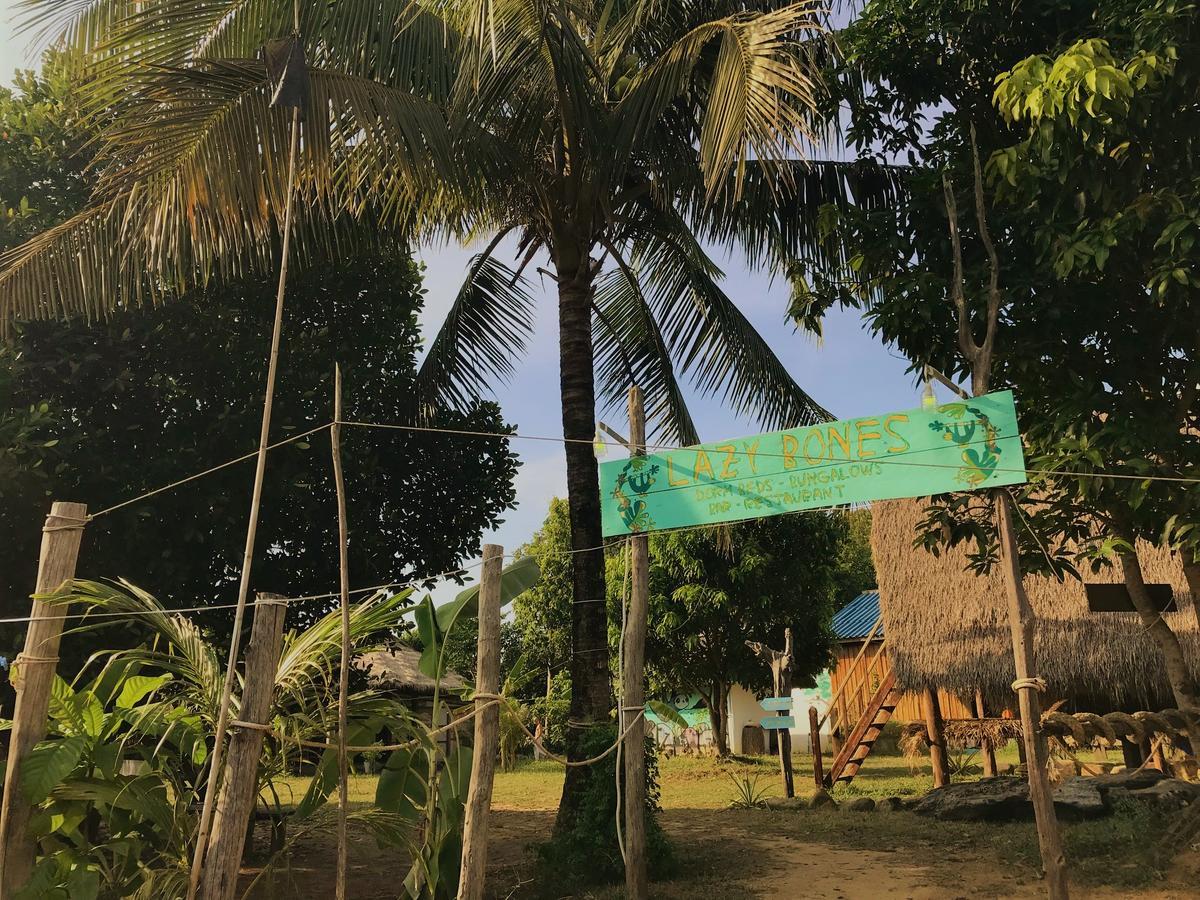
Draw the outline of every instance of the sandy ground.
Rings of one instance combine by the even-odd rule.
[[[896,850],[849,850],[772,830],[761,833],[762,813],[721,810],[669,810],[662,813],[662,822],[684,862],[684,874],[669,883],[653,885],[653,896],[665,900],[743,898],[819,898],[823,900],[875,900],[882,897],[909,900],[979,900],[983,898],[1044,898],[1043,883],[1030,875],[963,854]],[[532,889],[529,845],[546,839],[554,822],[552,810],[495,810],[491,824],[489,867],[492,897],[519,899]],[[329,835],[313,836],[298,840],[286,871],[278,872],[273,886],[261,880],[255,898],[324,898],[333,896],[334,851]],[[381,850],[371,839],[357,839],[352,846],[350,900],[389,900],[398,896],[407,865],[395,849]],[[1141,900],[1183,900],[1200,896],[1200,892],[1183,886],[1200,884],[1200,860],[1189,858],[1171,880],[1177,887],[1129,892],[1100,889],[1075,890],[1072,896],[1110,900],[1135,897]]]

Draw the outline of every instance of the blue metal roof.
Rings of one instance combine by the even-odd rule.
[[[880,614],[880,596],[878,590],[864,592],[838,611],[833,617],[832,628],[838,640],[845,641],[866,639]],[[882,623],[875,633],[875,639],[882,639],[885,633]]]

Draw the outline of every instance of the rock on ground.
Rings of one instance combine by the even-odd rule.
[[[1141,802],[1163,812],[1172,812],[1200,800],[1200,785],[1165,776],[1156,770],[1145,769],[1137,771],[1087,777],[1069,777],[1054,788],[1055,811],[1065,819],[1091,818],[1107,814],[1116,800],[1126,798]],[[1000,776],[973,782],[955,783],[932,791],[916,803],[913,808],[916,813],[946,820],[965,821],[1001,821],[1033,819],[1033,811],[1027,782],[1022,778]]]
[[[868,797],[860,797],[851,801],[846,808],[851,811],[860,812],[870,812],[875,810],[876,804],[872,798]]]
[[[997,776],[974,782],[957,783],[933,790],[915,805],[914,812],[943,820],[964,821],[1004,821],[1033,818],[1033,811],[1027,782],[1023,779],[1003,776]],[[1107,810],[1103,797],[1096,787],[1087,783],[1092,779],[1073,777],[1060,784],[1055,792],[1055,810],[1065,817],[1086,818],[1104,814]]]

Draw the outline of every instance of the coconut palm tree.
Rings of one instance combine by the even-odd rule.
[[[307,90],[298,174],[297,256],[316,261],[348,242],[440,237],[483,243],[423,366],[418,384],[427,406],[462,406],[508,375],[530,334],[535,308],[522,274],[540,260],[557,288],[562,411],[573,550],[572,720],[606,723],[611,709],[597,467],[590,445],[598,403],[618,402],[632,379],[645,391],[651,440],[696,442],[679,377],[771,428],[809,424],[826,414],[796,383],[721,286],[722,274],[708,248],[740,252],[751,266],[791,266],[813,243],[818,205],[825,200],[875,203],[894,187],[886,174],[841,163],[805,164],[804,151],[819,135],[817,63],[825,47],[816,6],[772,0],[342,0],[301,4],[299,35],[307,56]],[[0,327],[14,316],[101,314],[118,304],[157,301],[205,278],[270,267],[279,239],[288,145],[286,118],[270,108],[272,86],[257,50],[292,31],[292,0],[26,0],[38,25],[63,37],[83,59],[82,82],[91,108],[104,117],[98,157],[99,186],[90,209],[0,259]],[[559,822],[570,822],[587,769],[569,769]],[[498,257],[515,245],[512,268]]]

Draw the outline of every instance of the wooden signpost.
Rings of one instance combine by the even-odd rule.
[[[785,631],[785,648],[781,651],[776,651],[758,642],[747,641],[746,645],[771,668],[775,696],[762,703],[764,709],[790,709],[791,669],[794,661],[792,632],[789,627]],[[781,769],[786,798],[795,797],[791,747],[790,727],[794,727],[794,716],[780,716],[764,717],[761,721],[763,728],[779,730],[778,745]]]

